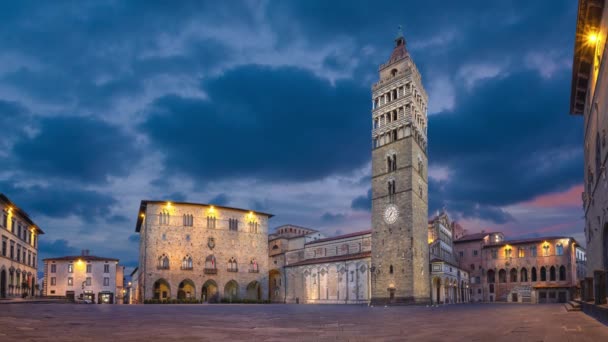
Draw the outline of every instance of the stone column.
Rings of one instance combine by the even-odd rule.
[[[594,283],[593,282],[594,289],[594,297],[596,305],[606,304],[606,295],[607,272],[600,270],[595,270],[594,273],[594,279],[593,277]]]

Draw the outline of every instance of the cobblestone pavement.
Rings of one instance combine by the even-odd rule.
[[[493,341],[608,341],[608,328],[581,312],[567,312],[562,305],[473,304],[451,305],[440,307],[373,307],[346,305],[89,305],[64,304],[9,304],[0,306],[0,341],[240,341]]]

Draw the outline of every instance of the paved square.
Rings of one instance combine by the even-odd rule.
[[[374,307],[343,305],[89,305],[64,304],[0,304],[0,341],[148,341],[152,340],[175,341],[418,341],[608,341],[608,328],[581,312],[567,312],[562,305],[550,305],[469,304],[444,306],[438,308],[416,307]]]

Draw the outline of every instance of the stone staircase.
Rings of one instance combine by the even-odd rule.
[[[574,300],[564,304],[566,310],[570,312],[571,311],[581,311],[581,305],[579,301]]]

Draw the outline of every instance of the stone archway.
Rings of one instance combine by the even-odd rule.
[[[210,279],[206,281],[203,285],[201,293],[201,300],[204,302],[214,303],[219,301],[218,288],[218,287],[215,281]]]
[[[7,288],[7,273],[5,269],[2,269],[0,272],[0,298],[6,298],[7,296],[6,290]]]
[[[226,284],[224,288],[224,298],[230,301],[237,299],[238,299],[239,295],[239,288],[238,283],[234,280],[232,280],[227,283]]]
[[[187,299],[196,298],[195,293],[195,286],[193,281],[189,279],[184,279],[179,285],[178,289],[177,298],[182,300]]]
[[[246,297],[249,300],[260,300],[262,299],[261,288],[260,283],[257,281],[253,281],[248,284],[247,288]]]
[[[153,287],[154,291],[154,297],[152,298],[159,300],[165,300],[170,299],[171,295],[170,286],[168,282],[165,279],[161,278],[155,282]]]

